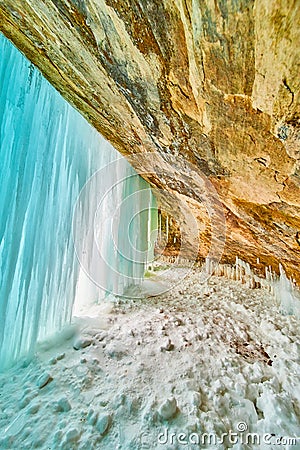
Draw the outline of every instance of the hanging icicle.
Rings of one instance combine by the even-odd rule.
[[[58,331],[71,320],[74,297],[80,303],[82,297],[97,301],[108,292],[121,294],[126,287],[141,280],[149,254],[148,243],[151,226],[151,214],[155,215],[155,204],[149,185],[141,179],[125,160],[70,106],[26,59],[4,37],[0,35],[0,72],[1,76],[0,107],[1,122],[0,173],[1,198],[0,207],[0,255],[1,265],[0,332],[0,371],[22,355],[34,351],[36,342]],[[117,159],[116,170],[111,173],[106,169],[104,178],[95,177],[82,189],[85,184],[98,169],[108,167]],[[88,272],[94,270],[101,274],[102,284],[93,283],[91,273],[84,274],[83,267],[88,260]],[[78,249],[79,263],[74,252],[72,229]],[[101,208],[95,201],[99,192],[104,198]],[[97,265],[100,248],[102,252],[103,265]],[[77,208],[72,228],[72,220],[75,204]],[[138,190],[138,197],[131,197]]]
[[[287,314],[292,314],[300,318],[300,294],[293,283],[293,281],[288,279],[281,264],[279,266],[280,276],[278,277],[272,270],[271,266],[265,267],[265,278],[260,277],[252,272],[250,265],[237,257],[235,265],[223,264],[217,263],[207,258],[205,261],[205,270],[208,275],[223,276],[229,279],[238,281],[246,285],[246,287],[253,289],[258,288],[262,288],[268,290],[274,297],[282,313]]]

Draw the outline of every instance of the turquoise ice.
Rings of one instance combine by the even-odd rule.
[[[123,157],[115,162],[121,155],[96,132],[75,109],[68,104],[21,53],[4,37],[0,35],[0,162],[0,296],[0,370],[5,369],[21,356],[34,352],[36,342],[62,329],[70,321],[75,297],[84,295],[90,297],[90,301],[99,301],[108,293],[120,294],[130,285],[139,283],[143,275],[147,258],[149,257],[148,242],[151,229],[150,218],[155,216],[155,204],[149,185],[137,175]],[[85,275],[89,278],[89,286],[85,292],[86,281],[80,286]],[[74,249],[73,234],[78,258]]]

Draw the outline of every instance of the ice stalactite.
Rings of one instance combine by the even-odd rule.
[[[36,342],[58,331],[71,320],[74,298],[95,301],[111,290],[121,294],[124,287],[141,279],[148,256],[147,245],[154,199],[147,183],[138,176],[127,162],[70,106],[26,59],[4,37],[0,35],[0,118],[1,122],[0,137],[0,175],[1,191],[0,214],[0,290],[0,371],[9,366],[20,356],[34,351]],[[101,247],[106,265],[96,267],[97,271],[103,273],[101,289],[93,283],[93,276],[88,272],[97,262],[97,253]],[[87,274],[83,272],[74,252],[73,233],[74,229],[78,257],[83,266],[85,259],[89,260]],[[95,172],[102,168],[102,177],[96,177],[96,183],[86,183]],[[105,168],[111,164],[119,169],[111,175]],[[99,208],[93,198],[99,199],[100,193],[105,200]],[[77,205],[77,214],[72,222],[75,205]],[[138,215],[141,208],[145,211],[142,218]],[[135,191],[139,191],[138,197],[131,197]],[[98,198],[93,190],[97,188]]]
[[[300,318],[300,295],[299,291],[295,286],[292,280],[288,279],[281,264],[279,266],[280,276],[276,275],[271,267],[265,267],[265,278],[260,277],[254,273],[249,264],[242,260],[236,257],[236,265],[221,264],[207,258],[205,262],[205,270],[209,275],[223,276],[231,280],[240,281],[250,288],[262,288],[266,289],[274,296],[280,310],[284,314],[292,314]]]
[[[160,213],[159,214],[159,224],[158,231],[159,229],[158,234],[158,239],[161,240],[162,238],[162,217]]]
[[[82,315],[94,304],[105,291],[109,294],[120,296],[124,295],[126,290],[133,285],[140,284],[147,264],[154,258],[154,242],[156,238],[157,218],[157,211],[154,198],[148,184],[140,177],[136,173],[123,157],[112,161],[96,172],[85,185],[78,197],[74,211],[73,232],[76,252],[81,262],[80,267],[79,280],[77,284],[74,315]],[[131,293],[139,291],[132,290]]]
[[[288,279],[281,264],[279,267],[280,273],[280,277],[275,279],[274,286],[274,292],[275,296],[280,303],[280,307],[282,312],[286,314],[292,314],[300,318],[300,296],[299,292],[295,287],[293,283]]]
[[[168,243],[169,235],[169,217],[167,214],[166,219],[166,243]]]

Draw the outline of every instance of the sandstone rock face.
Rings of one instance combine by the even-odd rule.
[[[152,185],[158,188],[158,197],[169,213],[178,214],[186,235],[186,253],[195,251],[190,225],[184,208],[176,207],[183,201],[198,223],[199,255],[206,256],[212,240],[223,252],[223,261],[234,262],[236,254],[261,271],[268,264],[278,271],[278,261],[282,262],[289,275],[293,274],[299,283],[300,239],[300,153],[299,82],[300,3],[296,0],[44,0],[0,0],[0,29],[43,73],[58,90],[126,157],[137,154],[132,163]],[[206,205],[207,198],[213,207],[212,213]],[[151,158],[145,157],[146,152],[151,152]]]

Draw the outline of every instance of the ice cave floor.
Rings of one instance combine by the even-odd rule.
[[[59,339],[41,347],[32,361],[24,360],[5,374],[0,375],[0,449],[20,450],[33,449],[51,450],[126,449],[192,449],[201,448],[224,449],[300,449],[300,440],[295,439],[300,433],[300,366],[299,321],[294,317],[280,314],[271,294],[264,289],[249,289],[239,282],[213,276],[203,285],[199,284],[199,269],[193,269],[177,287],[162,295],[138,300],[125,300],[107,301],[98,307],[98,318],[82,318]]]

